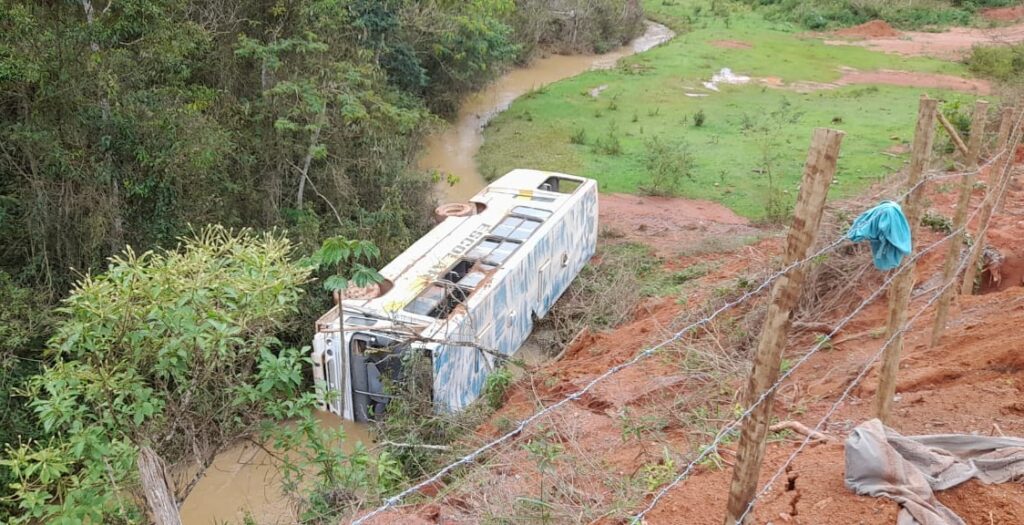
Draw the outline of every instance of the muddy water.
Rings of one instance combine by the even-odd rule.
[[[227,523],[232,524],[242,523],[248,512],[261,525],[292,524],[296,522],[293,510],[281,490],[281,480],[277,461],[261,448],[249,443],[237,445],[218,455],[202,479],[194,488],[182,506],[181,513],[183,525],[207,525]],[[321,425],[331,428],[343,427],[347,438],[341,446],[346,451],[351,451],[358,441],[369,447],[372,443],[366,427],[340,418],[325,412],[318,412],[317,417]]]
[[[458,177],[459,182],[451,187],[445,185],[439,189],[445,202],[465,202],[487,184],[476,166],[475,157],[483,142],[482,131],[487,122],[510,106],[516,98],[544,85],[594,69],[612,68],[620,58],[648,50],[672,38],[674,34],[668,27],[647,21],[645,33],[627,45],[606,54],[598,55],[555,55],[536,60],[526,67],[514,70],[501,77],[484,89],[466,99],[459,110],[456,120],[442,131],[429,137],[418,166],[425,170],[435,170]]]

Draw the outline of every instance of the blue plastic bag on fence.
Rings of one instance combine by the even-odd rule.
[[[908,255],[912,249],[912,242],[910,228],[906,218],[897,202],[886,201],[866,211],[856,218],[847,235],[848,239],[854,242],[858,242],[866,240],[870,241],[875,267],[880,270],[887,270],[897,267],[904,256]]]

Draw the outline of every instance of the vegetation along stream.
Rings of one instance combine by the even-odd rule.
[[[524,67],[514,69],[463,101],[455,120],[442,131],[428,137],[419,165],[423,170],[438,170],[444,177],[453,176],[451,185],[445,184],[442,190],[449,201],[457,202],[469,199],[487,183],[478,168],[475,157],[483,142],[483,131],[488,122],[511,105],[517,98],[542,89],[546,85],[590,70],[611,68],[623,57],[646,51],[673,38],[676,34],[664,25],[647,21],[644,33],[628,44],[608,53],[593,55],[552,55],[535,60]]]

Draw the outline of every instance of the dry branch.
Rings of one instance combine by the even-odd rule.
[[[789,430],[802,435],[809,437],[813,440],[831,443],[836,442],[835,438],[821,432],[811,429],[796,421],[788,420],[773,425],[768,429],[773,432],[777,432],[785,430]]]

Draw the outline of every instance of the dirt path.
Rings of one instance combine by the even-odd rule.
[[[720,204],[708,201],[660,197],[648,197],[625,194],[601,194],[599,202],[599,222],[605,236],[613,242],[626,241],[637,242],[651,246],[659,256],[676,257],[688,250],[693,250],[702,246],[707,250],[713,250],[715,242],[708,244],[708,239],[721,239],[726,236],[736,239],[750,238],[760,235],[761,231],[751,226],[749,221]]]
[[[879,51],[909,56],[927,56],[949,60],[959,60],[965,57],[974,45],[994,45],[1024,42],[1024,22],[997,28],[952,28],[943,32],[890,32],[882,30],[877,22],[872,22],[870,27],[860,26],[832,34],[836,38],[826,39],[825,43],[831,45],[847,45],[860,46]]]
[[[938,74],[895,70],[862,71],[851,68],[840,68],[841,76],[837,81],[828,83],[800,81],[787,84],[777,77],[766,77],[758,80],[769,87],[788,89],[802,93],[806,93],[826,89],[835,89],[843,86],[858,85],[870,85],[874,84],[951,90],[983,96],[992,93],[991,83],[985,80]]]

